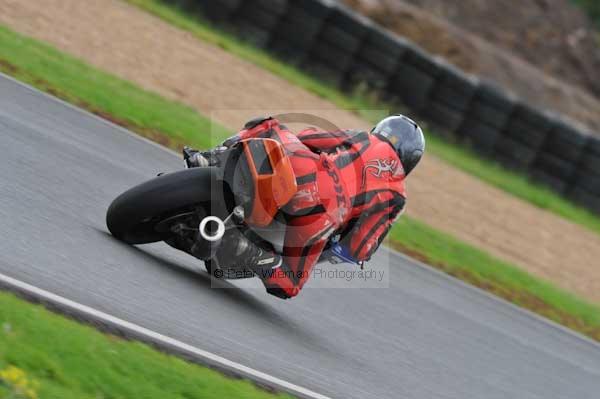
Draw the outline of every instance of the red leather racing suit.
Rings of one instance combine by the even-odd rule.
[[[398,156],[389,143],[365,131],[348,130],[327,132],[318,131],[313,128],[305,130],[296,135],[275,119],[268,118],[250,121],[236,138],[272,138],[283,144],[290,159],[296,176],[298,191],[292,199],[281,211],[287,225],[284,241],[282,266],[261,277],[269,293],[284,298],[296,296],[309,277],[325,246],[332,235],[340,235],[340,242],[356,261],[368,260],[377,249],[405,205],[404,171]]]

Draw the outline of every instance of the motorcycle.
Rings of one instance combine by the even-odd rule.
[[[232,266],[216,254],[223,241],[228,239],[230,230],[238,229],[255,244],[281,254],[286,226],[279,216],[282,208],[297,192],[295,176],[291,163],[281,143],[272,139],[256,138],[241,141],[230,147],[211,153],[210,166],[190,168],[160,175],[122,193],[109,206],[106,217],[107,227],[113,236],[129,244],[136,245],[162,241],[203,261],[209,274],[218,278],[233,279],[254,277],[254,273],[243,266]],[[339,235],[333,235],[320,259],[335,263],[356,263],[339,244]],[[231,262],[231,264],[243,264],[243,262]]]

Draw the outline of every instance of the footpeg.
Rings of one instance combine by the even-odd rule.
[[[199,227],[199,235],[205,240],[211,242],[217,242],[221,240],[225,232],[225,223],[219,218],[215,216],[207,216],[200,222]],[[211,224],[215,224],[217,227],[212,229],[208,229]]]
[[[220,245],[222,239],[226,231],[239,226],[244,223],[245,214],[243,209],[241,206],[237,206],[227,218],[223,220],[215,216],[208,216],[202,219],[198,228],[198,234],[196,242],[192,248],[193,253],[198,256],[204,258],[208,258],[212,257]]]

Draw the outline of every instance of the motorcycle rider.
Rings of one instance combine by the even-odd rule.
[[[370,132],[353,130],[325,131],[309,128],[295,135],[275,118],[258,118],[247,122],[243,129],[222,144],[227,148],[247,138],[272,138],[283,144],[290,159],[296,178],[298,190],[293,199],[280,210],[286,224],[286,230],[282,255],[256,245],[242,234],[227,241],[217,253],[218,257],[230,258],[230,263],[242,260],[262,280],[269,294],[286,299],[297,295],[307,280],[311,271],[331,237],[338,237],[343,257],[357,263],[370,259],[404,208],[406,198],[404,180],[420,161],[425,149],[425,141],[422,131],[414,121],[402,115],[394,115],[381,120]],[[210,162],[210,152],[204,153],[184,148],[184,159],[188,167],[207,166]]]

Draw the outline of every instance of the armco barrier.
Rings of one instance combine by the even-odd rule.
[[[295,65],[310,73],[347,91],[353,90],[359,85],[377,93],[388,102],[400,104],[436,127],[437,132],[448,134],[507,167],[525,172],[538,181],[600,214],[600,139],[558,116],[531,107],[490,83],[466,74],[436,57],[431,56],[414,44],[384,29],[333,0],[162,0],[183,9],[191,15],[202,14],[204,18],[271,52],[282,60]]]

